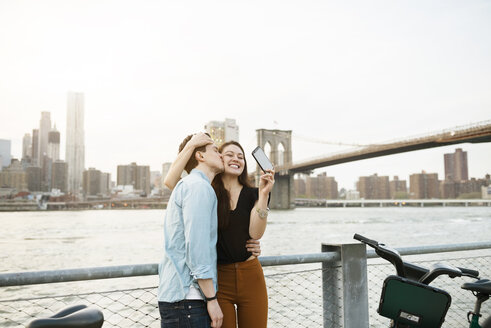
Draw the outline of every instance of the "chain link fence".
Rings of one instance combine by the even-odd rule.
[[[64,286],[71,283],[57,283],[55,288],[57,295],[53,296],[51,291],[43,291],[46,296],[6,299],[4,295],[13,294],[9,287],[0,288],[0,327],[24,327],[32,318],[46,317],[69,305],[80,304],[92,305],[103,311],[105,319],[104,327],[160,327],[160,318],[156,302],[156,288],[153,283],[148,287],[119,289],[115,288],[100,292],[82,292],[64,293]],[[323,300],[322,271],[319,264],[303,264],[278,267],[264,267],[269,297],[269,316],[268,327],[323,327],[324,318],[323,302],[327,307],[340,303],[333,300]],[[473,309],[475,298],[470,292],[461,289],[460,284],[469,279],[461,278],[452,279],[445,277],[439,277],[431,285],[447,290],[452,296],[452,304],[443,327],[449,328],[465,326],[467,312]],[[388,320],[381,317],[376,312],[384,279],[389,275],[394,273],[393,267],[377,259],[368,261],[368,287],[370,319],[370,327],[388,327]],[[446,258],[444,262],[456,266],[479,269],[482,277],[491,277],[491,250],[479,251],[481,255],[475,256],[476,252],[452,254],[452,258]],[[435,258],[441,259],[441,254],[432,254],[429,259],[413,261],[406,257],[408,261],[425,266],[435,263]],[[483,304],[482,313],[491,315],[491,300]],[[339,318],[332,321],[327,320],[328,327],[338,327]],[[328,309],[328,312],[338,312],[342,316],[342,308]],[[100,286],[84,288],[90,290],[101,290]],[[121,285],[121,279],[112,285],[116,286]],[[103,286],[112,286],[107,282],[103,282]],[[87,284],[92,282],[78,282]],[[44,293],[37,291],[37,295]]]

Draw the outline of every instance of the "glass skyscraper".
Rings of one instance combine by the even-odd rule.
[[[79,194],[82,183],[83,173],[85,166],[85,155],[84,132],[84,93],[69,92],[67,99],[66,150],[66,162],[68,166],[68,191],[74,194]]]
[[[1,171],[2,167],[6,167],[10,165],[11,161],[11,140],[0,139],[0,169]]]

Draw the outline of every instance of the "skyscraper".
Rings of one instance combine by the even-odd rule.
[[[429,199],[440,198],[438,175],[437,173],[427,173],[423,171],[422,173],[418,174],[414,174],[410,175],[410,192],[411,198],[418,199]]]
[[[39,150],[39,130],[37,129],[33,129],[32,134],[32,163],[34,166],[38,166],[40,165],[38,160]]]
[[[0,139],[0,160],[1,158],[0,165],[0,170],[4,167],[10,166],[11,162],[11,140]]]
[[[60,135],[59,131],[56,130],[56,124],[53,129],[49,132],[48,137],[48,139],[47,156],[53,161],[59,160],[60,146]]]
[[[84,94],[82,93],[69,92],[67,99],[67,123],[66,128],[67,132],[66,141],[66,161],[68,165],[68,191],[77,194],[80,192],[85,164],[84,128]]]
[[[307,176],[305,182],[305,193],[308,198],[325,199],[338,199],[338,194],[337,183],[334,177],[328,177],[325,172],[320,174],[315,177]]]
[[[364,199],[389,199],[390,195],[389,178],[388,176],[378,176],[377,174],[373,174],[375,175],[359,177],[357,184],[357,189],[360,193],[360,197]]]
[[[110,173],[105,173],[98,170],[94,168],[90,168],[83,172],[83,190],[85,197],[101,196],[105,196],[109,194],[110,190]]]
[[[14,159],[9,166],[0,172],[0,186],[5,186],[9,188],[15,188],[18,192],[23,191],[28,191],[27,179],[27,175],[22,166],[20,162],[16,159]]]
[[[406,198],[407,196],[407,187],[406,180],[399,180],[398,176],[394,176],[394,179],[391,181],[389,181],[390,197],[392,199],[394,199],[402,197]]]
[[[68,168],[66,162],[58,160],[54,160],[52,164],[51,179],[51,188],[54,189],[58,189],[62,192],[66,192],[67,188],[67,176]]]
[[[23,159],[32,159],[32,139],[30,134],[28,133],[26,133],[23,138],[22,158]]]
[[[106,195],[110,194],[111,182],[111,175],[112,174],[108,173],[101,172],[101,187],[100,191],[102,195]]]
[[[42,171],[41,173],[41,168],[37,166],[26,167],[27,180],[28,188],[29,191],[40,191],[42,190],[41,181]]]
[[[38,154],[37,161],[38,165],[41,165],[43,161],[43,155],[47,155],[48,141],[48,136],[51,129],[51,125],[50,112],[42,112],[41,115],[38,143]]]
[[[150,166],[140,166],[133,162],[129,165],[117,165],[117,185],[133,185],[134,189],[143,191],[147,196],[150,192]]]
[[[83,190],[85,195],[88,196],[95,196],[99,194],[101,194],[101,176],[102,172],[94,168],[88,168],[90,169],[84,171],[83,174]]]
[[[445,176],[445,180],[456,181],[464,181],[468,180],[468,171],[467,156],[467,152],[463,152],[461,148],[457,148],[453,154],[452,153],[448,154],[444,154],[444,162]]]
[[[212,121],[208,122],[205,126],[205,130],[209,133],[211,137],[214,141],[217,146],[221,146],[224,143],[230,141],[239,141],[239,128],[236,123],[235,119],[227,119],[226,117],[225,121]]]
[[[225,129],[225,141],[235,141],[239,142],[239,127],[236,123],[236,119],[230,119],[226,118],[224,123]]]

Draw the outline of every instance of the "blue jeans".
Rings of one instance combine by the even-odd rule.
[[[173,303],[158,302],[161,319],[161,328],[210,328],[211,322],[207,310],[206,304],[204,301],[196,300],[185,300]]]

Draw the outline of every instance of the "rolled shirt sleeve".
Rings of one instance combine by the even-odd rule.
[[[187,186],[184,195],[182,212],[185,238],[186,263],[189,268],[194,279],[212,279],[216,274],[216,252],[217,230],[217,202],[215,194],[210,185],[200,182]]]

